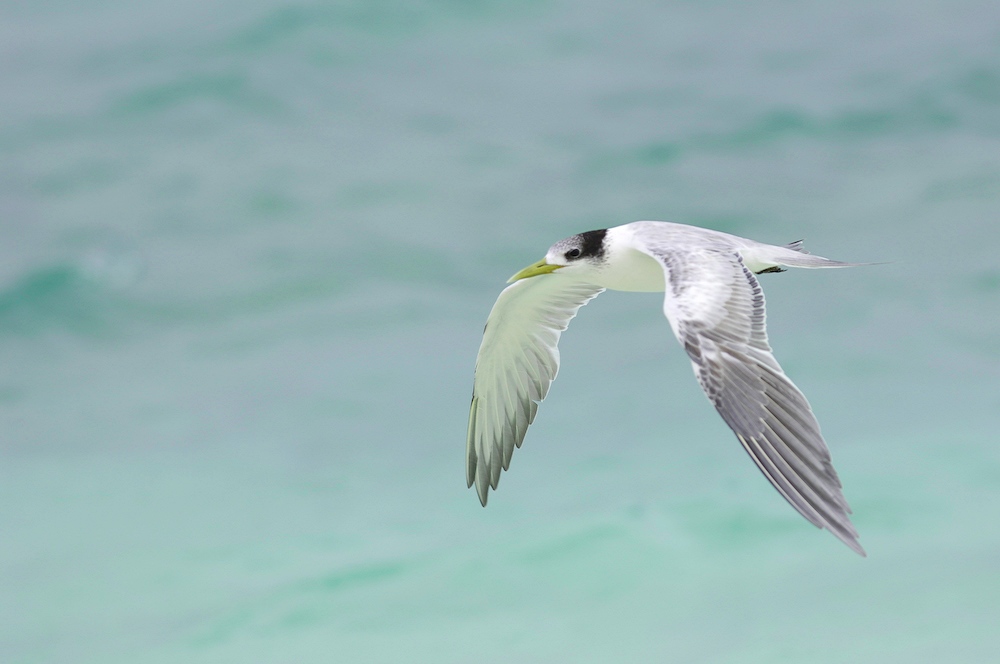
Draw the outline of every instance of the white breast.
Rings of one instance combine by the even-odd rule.
[[[600,285],[611,290],[647,292],[663,292],[665,288],[664,274],[663,269],[658,261],[646,254],[628,247],[616,247],[609,256],[600,273]]]

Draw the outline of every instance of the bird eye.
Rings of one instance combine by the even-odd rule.
[[[570,259],[578,258],[581,254],[581,250],[578,248],[574,248],[565,253],[565,258]]]

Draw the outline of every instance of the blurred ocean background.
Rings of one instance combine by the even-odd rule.
[[[1000,657],[1000,10],[995,1],[693,2],[367,0],[285,3],[263,0],[44,0],[0,5],[0,661],[13,663],[610,662],[988,662]],[[563,371],[487,510],[465,486],[464,448],[473,366],[486,316],[506,279],[566,235],[640,219],[672,219],[780,244],[803,238],[811,252],[841,260],[892,262],[850,270],[764,275],[772,345],[819,415],[869,556],[865,560],[797,515],[766,482],[702,395],[653,294],[607,293],[585,308],[562,340]]]

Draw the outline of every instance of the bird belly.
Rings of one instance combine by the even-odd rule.
[[[664,271],[660,263],[650,256],[642,252],[630,249],[615,253],[601,272],[601,286],[611,290],[642,292],[661,292],[665,291]]]

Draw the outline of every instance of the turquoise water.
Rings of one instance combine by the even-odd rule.
[[[3,662],[960,662],[990,662],[1000,650],[1000,260],[1000,12],[994,2],[316,2],[94,2],[9,3],[0,9],[0,653]],[[585,308],[563,339],[561,375],[486,511],[464,484],[464,444],[473,365],[486,315],[507,278],[565,235],[640,219],[663,219],[697,224],[776,243],[804,238],[812,252],[842,260],[893,262],[851,270],[765,275],[772,345],[819,415],[869,556],[864,560],[799,517],[763,479],[703,397],[651,294],[608,293]]]

